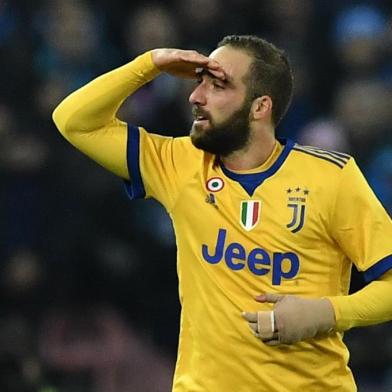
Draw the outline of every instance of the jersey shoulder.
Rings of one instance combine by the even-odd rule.
[[[140,127],[142,156],[141,163],[144,177],[159,175],[162,178],[166,178],[171,181],[176,180],[179,184],[186,182],[198,172],[203,171],[210,163],[214,161],[214,155],[208,153],[194,146],[189,136],[179,136],[177,137],[165,136],[152,132],[148,132],[144,129]]]
[[[173,149],[173,158],[174,162],[178,165],[182,164],[184,169],[188,172],[192,172],[204,169],[202,168],[209,165],[215,160],[215,156],[194,146],[189,136],[181,136],[179,137],[174,137],[173,140],[172,151]]]
[[[154,132],[148,131],[142,127],[138,127],[141,141],[141,146],[142,150],[146,150],[147,154],[157,154],[161,156],[161,159],[173,162],[179,163],[179,161],[184,160],[188,163],[192,160],[200,160],[203,156],[203,151],[194,146],[189,136],[178,136],[180,137],[167,136]]]
[[[327,150],[312,146],[308,146],[295,143],[292,150],[293,154],[305,164],[310,164],[332,169],[334,168],[338,169],[343,169],[352,158],[350,155],[342,152]]]

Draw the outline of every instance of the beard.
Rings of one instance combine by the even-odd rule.
[[[220,123],[215,123],[210,116],[209,113],[204,112],[201,108],[194,109],[194,111],[202,115],[209,120],[210,127],[204,129],[193,124],[190,134],[191,140],[194,146],[212,154],[224,157],[229,155],[236,151],[243,149],[249,143],[250,137],[250,131],[249,116],[251,104],[247,99],[241,108],[235,112],[228,118]]]

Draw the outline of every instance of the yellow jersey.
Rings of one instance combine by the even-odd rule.
[[[153,197],[163,204],[172,218],[177,240],[179,289],[182,308],[178,355],[173,388],[174,392],[232,392],[355,391],[356,387],[348,365],[348,352],[339,332],[287,346],[267,346],[254,336],[240,313],[271,309],[271,305],[254,302],[254,296],[265,291],[309,297],[327,296],[334,305],[338,330],[391,320],[392,222],[370,189],[352,158],[345,154],[301,146],[289,141],[281,141],[264,164],[253,170],[236,173],[229,170],[214,156],[195,148],[188,137],[172,138],[147,133],[144,129],[126,125],[115,116],[125,98],[160,73],[152,61],[151,52],[147,52],[129,63],[98,78],[67,97],[56,109],[53,116],[58,129],[69,141],[90,157],[122,178],[131,180],[127,185],[131,197]],[[359,292],[347,297],[352,263],[363,273],[370,284]]]
[[[194,148],[189,137],[173,138],[148,133],[142,128],[129,126],[127,153],[131,181],[127,186],[131,198],[153,197],[164,205],[172,219],[177,241],[179,290],[182,309],[178,354],[173,388],[174,392],[238,392],[355,391],[356,387],[348,363],[349,354],[340,332],[288,346],[269,347],[253,336],[240,312],[270,309],[270,305],[255,303],[254,296],[265,291],[309,297],[338,296],[348,294],[352,262],[370,280],[377,278],[392,267],[391,245],[392,231],[389,217],[370,189],[354,161],[349,155],[302,146],[285,139],[278,143],[268,161],[257,171],[236,173],[228,170],[215,156]]]

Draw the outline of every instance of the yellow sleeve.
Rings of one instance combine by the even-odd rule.
[[[129,179],[126,154],[127,144],[127,125],[116,117],[117,111],[126,98],[135,91],[158,75],[159,69],[153,64],[151,52],[147,52],[129,63],[95,79],[70,95],[61,102],[53,113],[53,119],[57,127],[64,137],[73,145],[95,161],[122,178]]]
[[[194,147],[189,137],[168,137],[146,132],[143,128],[129,126],[128,147],[127,146],[128,166],[132,180],[127,185],[127,190],[131,199],[148,197],[152,197],[161,202],[168,211],[171,212],[184,185],[194,177],[203,165],[204,160],[208,155]]]
[[[373,192],[354,160],[350,160],[344,168],[342,174],[331,221],[331,228],[333,237],[345,254],[356,266],[358,270],[364,273],[365,280],[369,282],[377,279],[392,268],[392,221],[388,214]]]
[[[344,331],[351,328],[376,324],[392,320],[392,271],[389,271],[377,280],[374,280],[362,289],[353,294],[345,296],[326,297],[331,301],[335,311],[336,321],[336,329],[339,331]]]

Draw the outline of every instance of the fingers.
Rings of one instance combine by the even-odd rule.
[[[255,336],[266,342],[278,338],[277,333],[275,329],[275,320],[273,311],[260,311],[255,313],[247,312],[242,312],[243,317],[247,320],[250,328]]]
[[[249,322],[257,323],[257,313],[245,312],[243,312],[242,315],[245,319]]]
[[[210,63],[210,58],[196,51],[192,50],[185,50],[180,52],[180,59],[181,61],[193,63],[202,66],[206,66]]]
[[[221,66],[217,61],[206,56],[196,51],[190,50],[188,51],[182,51],[180,59],[185,62],[192,63],[197,66],[201,66],[201,67],[206,69],[213,74],[218,77],[224,77],[224,72]]]
[[[226,79],[226,75],[221,65],[215,60],[201,54],[195,51],[187,51],[182,58],[183,61],[195,63],[193,64],[201,66],[196,68],[196,72],[200,72],[200,68],[202,69],[206,69],[209,73],[218,78],[224,80]]]
[[[265,293],[257,296],[255,298],[257,302],[266,303],[276,303],[283,299],[284,295],[277,294],[273,293]]]
[[[250,328],[253,335],[261,340],[265,343],[270,345],[274,345],[274,342],[278,342],[280,343],[279,339],[279,335],[277,331],[273,333],[270,339],[264,337],[260,334],[258,330],[257,323],[249,323],[249,328]]]
[[[208,71],[214,76],[219,79],[224,80],[226,79],[226,75],[224,71],[222,69],[218,70],[216,70],[208,68]]]
[[[269,346],[277,346],[282,344],[280,340],[279,341],[279,337],[277,333],[277,337],[268,341],[265,341],[264,343]]]
[[[201,67],[197,67],[195,70],[196,75],[202,73],[204,69],[205,70],[210,74],[215,77],[219,79],[224,80],[226,79],[226,74],[222,67],[218,64],[216,67],[215,64],[213,68],[210,67],[210,64],[205,65],[207,66]]]
[[[191,50],[189,51],[183,51],[181,56],[181,60],[183,61],[190,62],[203,66],[211,71],[223,71],[222,67],[219,62],[196,51]]]
[[[275,325],[274,312],[272,311],[260,311],[258,312],[257,313],[257,329],[263,340],[269,340],[273,338],[273,335],[275,331]]]
[[[207,67],[208,71],[213,75],[218,78],[224,80],[226,79],[226,75],[222,67],[216,60],[210,59],[207,65]]]
[[[286,339],[281,337],[279,331],[282,332],[284,337],[284,329],[282,329],[281,320],[276,320],[275,311],[277,311],[283,303],[281,305],[279,302],[286,298],[291,300],[292,296],[272,293],[263,293],[255,297],[257,302],[265,303],[280,304],[274,306],[274,311],[261,311],[253,313],[245,312],[243,314],[244,318],[248,321],[252,333],[266,344],[270,346],[275,346],[283,344],[290,344],[290,342]],[[277,321],[280,325],[278,328]]]
[[[258,328],[257,323],[255,323],[249,322],[248,324],[252,331],[256,334],[260,333],[258,332]]]
[[[200,68],[204,69],[217,78],[225,80],[226,76],[224,71],[220,64],[215,60],[208,57],[194,50],[185,50],[170,48],[161,48],[152,50],[152,61],[162,72],[166,72],[174,76],[193,79],[197,77],[196,69]]]

